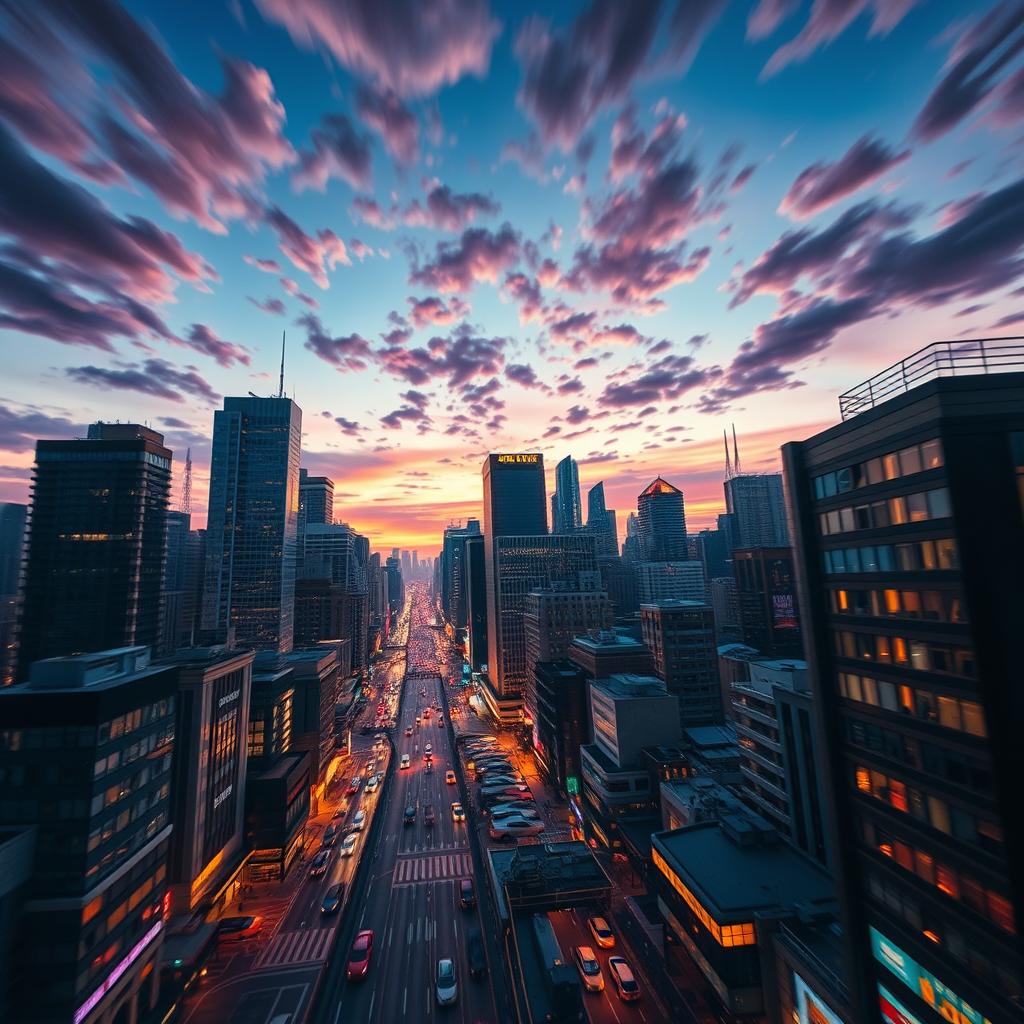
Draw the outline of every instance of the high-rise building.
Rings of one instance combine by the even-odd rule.
[[[389,608],[392,617],[397,616],[403,607],[404,601],[404,582],[399,559],[393,555],[386,560],[385,568],[387,579],[387,591]]]
[[[1024,766],[1020,625],[1024,618],[1024,516],[1024,373],[1000,373],[1005,342],[937,343],[841,397],[842,423],[783,449],[787,488],[792,505],[797,576],[807,658],[826,772],[825,787],[854,991],[861,1019],[916,1020],[930,1024],[953,1019],[1010,1023],[1024,1018],[1024,975],[1020,939],[1024,924],[1024,807],[1019,792]]]
[[[472,671],[481,672],[487,664],[488,652],[488,595],[486,583],[485,556],[485,547],[483,534],[467,537],[464,544],[465,572],[467,583],[467,612],[469,659]]]
[[[13,981],[13,1019],[20,1022],[76,1022],[80,1024],[147,1019],[157,1000],[170,841],[172,772],[175,741],[176,673],[173,667],[152,665],[147,647],[131,647],[36,662],[24,682],[0,690],[0,826],[32,824],[36,831],[32,876],[19,927],[13,962],[4,966]],[[110,485],[117,483],[117,470],[111,469]],[[135,461],[131,447],[125,462]]]
[[[547,588],[559,582],[570,581],[576,586],[582,574],[591,579],[597,576],[593,537],[582,532],[573,534],[495,538],[493,558],[494,571],[492,600],[495,611],[493,636],[488,622],[490,648],[487,681],[483,694],[493,714],[503,721],[520,721],[523,697],[528,679],[525,609],[528,594],[533,590]]]
[[[482,467],[485,580],[487,603],[487,682],[494,697],[513,697],[513,705],[521,693],[525,680],[525,648],[521,652],[517,662],[519,672],[516,680],[507,679],[508,654],[502,654],[501,647],[506,641],[500,604],[499,579],[496,573],[495,553],[499,539],[507,537],[534,537],[547,534],[547,525],[543,455],[534,453],[489,454]],[[524,597],[529,587],[521,591],[520,602]],[[531,586],[542,585],[535,581]]]
[[[733,553],[733,565],[742,642],[757,649],[769,657],[801,657],[803,652],[793,568],[792,548],[772,548],[736,549]]]
[[[27,505],[7,503],[0,505],[0,599],[15,596],[18,592],[26,530]]]
[[[286,652],[293,648],[295,592],[302,412],[290,398],[228,397],[214,418],[203,617],[203,627],[218,639],[227,639],[241,646]]]
[[[443,611],[455,629],[465,629],[468,621],[468,582],[466,578],[466,567],[465,548],[468,537],[481,535],[479,520],[470,518],[464,526],[449,526],[445,528],[441,555],[440,580],[440,600]]]
[[[27,680],[31,663],[46,658],[137,645],[157,647],[160,637],[160,611],[172,456],[159,433],[137,424],[91,424],[85,439],[39,441],[36,447],[32,507],[27,543],[19,627],[18,677]]]
[[[300,519],[306,524],[329,524],[334,522],[334,483],[330,478],[323,476],[310,476],[305,468],[300,468],[299,498],[300,504]]]
[[[688,551],[685,518],[684,497],[682,491],[658,476],[638,497],[638,533],[642,558],[647,561],[658,562],[687,561]]]
[[[697,536],[696,541],[698,557],[703,566],[706,580],[728,575],[730,570],[729,561],[731,548],[727,545],[727,536],[722,530],[701,530]]]
[[[191,534],[191,514],[179,511],[168,511],[167,518],[165,565],[162,599],[160,639],[157,652],[166,654],[181,646],[186,616],[184,607],[190,594],[187,581],[188,551]]]
[[[596,554],[599,559],[618,558],[619,554],[616,518],[615,510],[607,509],[603,481],[591,487],[587,494],[588,510],[586,528],[598,538]]]
[[[788,547],[790,543],[786,515],[782,476],[779,472],[758,474],[742,473],[726,478],[724,485],[727,513],[732,516],[733,546],[741,548],[765,547],[770,548]]]
[[[580,746],[588,740],[587,676],[580,667],[566,660],[539,663],[535,667],[536,708],[534,722],[534,750],[537,760],[550,780],[562,793],[570,793],[578,801],[580,774]]]
[[[192,648],[178,652],[164,663],[174,666],[176,674],[176,713],[174,763],[171,797],[173,831],[168,864],[171,914],[190,914],[200,907],[226,906],[235,896],[244,857],[244,801],[253,653],[222,648]]]
[[[719,644],[736,643],[740,641],[742,634],[739,611],[737,590],[735,576],[729,575],[710,580],[708,591],[713,610],[717,640]]]
[[[622,548],[622,559],[627,562],[635,562],[643,560],[643,556],[638,517],[636,513],[630,512],[627,517],[626,526],[626,536]]]
[[[671,562],[643,561],[634,564],[633,569],[636,582],[637,599],[640,604],[671,600],[686,600],[704,602],[706,595],[706,586],[702,564],[695,560]]]
[[[667,691],[678,698],[681,729],[720,724],[724,718],[719,683],[713,613],[710,605],[703,602],[680,600],[641,604],[640,611],[644,642],[652,652],[655,673],[665,684]]]
[[[567,456],[556,465],[555,474],[555,492],[553,502],[553,517],[551,527],[552,533],[569,533],[582,528],[582,512],[577,463],[571,456]]]

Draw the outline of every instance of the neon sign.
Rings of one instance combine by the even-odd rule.
[[[117,965],[102,983],[74,1013],[74,1024],[80,1024],[91,1012],[157,936],[163,928],[163,920],[158,920],[150,929]]]
[[[538,464],[540,457],[538,454],[497,454],[497,462],[500,464]]]

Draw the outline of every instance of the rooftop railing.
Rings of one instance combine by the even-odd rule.
[[[945,341],[932,343],[852,389],[839,396],[841,417],[844,421],[869,410],[887,400],[928,381],[944,377],[1024,371],[1024,337],[1000,337],[960,341]]]

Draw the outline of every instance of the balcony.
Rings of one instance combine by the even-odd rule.
[[[846,421],[922,384],[943,377],[964,376],[1013,372],[1024,372],[1024,337],[1003,337],[961,341],[946,341],[932,343],[847,392],[839,396],[841,419]]]

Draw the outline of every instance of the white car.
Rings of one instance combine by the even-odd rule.
[[[436,979],[436,998],[439,1006],[449,1006],[455,1004],[457,1000],[457,985],[455,973],[455,962],[451,959],[445,958],[438,961]]]
[[[406,753],[401,756],[400,766],[400,770],[404,770],[410,768],[410,755]]]
[[[520,817],[514,817],[492,823],[489,828],[490,838],[496,840],[504,840],[512,838],[536,836],[543,832],[545,827],[541,822]]]
[[[366,814],[365,810],[359,809],[356,813],[353,819],[352,826],[353,830],[361,831],[365,826],[366,818]]]
[[[342,842],[340,848],[340,856],[347,857],[353,855],[358,842],[358,836],[354,831],[345,837]]]
[[[365,789],[365,793],[374,792],[378,787],[380,783],[380,776],[374,773],[368,780]]]

